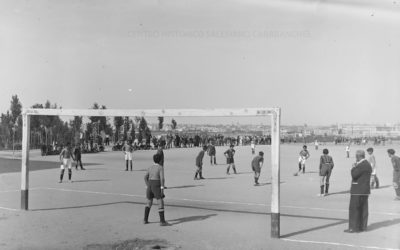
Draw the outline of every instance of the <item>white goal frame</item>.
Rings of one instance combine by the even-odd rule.
[[[138,110],[108,109],[103,110],[87,109],[37,109],[29,108],[23,110],[22,114],[23,122],[22,157],[21,172],[21,210],[28,210],[29,194],[29,167],[30,117],[35,115],[52,116],[87,116],[114,117],[118,116],[127,117],[143,116],[148,117],[215,117],[260,117],[271,116],[271,174],[272,178],[271,207],[271,237],[275,238],[279,238],[280,234],[280,126],[281,108],[255,108],[233,109],[154,109]]]

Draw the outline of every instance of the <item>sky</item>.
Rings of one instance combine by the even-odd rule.
[[[217,0],[114,0],[53,0],[3,0],[0,6],[0,112],[6,112],[10,105],[11,95],[17,94],[25,108],[48,100],[65,108],[90,108],[94,102],[116,109],[282,107],[282,124],[291,125],[295,124],[326,125],[340,123],[395,123],[400,121],[400,1],[373,0],[327,0],[323,1],[301,0]]]

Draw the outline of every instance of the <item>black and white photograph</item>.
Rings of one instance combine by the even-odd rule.
[[[400,1],[391,0],[58,0],[0,0],[0,250],[281,250],[400,250]]]

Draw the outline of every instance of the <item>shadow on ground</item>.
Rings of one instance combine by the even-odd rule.
[[[16,173],[21,171],[21,160],[19,159],[8,159],[0,158],[0,174],[7,173]],[[60,164],[59,162],[37,161],[33,161],[32,159],[29,163],[29,170],[32,171],[44,170],[49,169],[53,169],[60,168]],[[91,166],[103,165],[104,164],[98,163],[83,163],[84,167]],[[74,164],[73,163],[73,168],[75,168]]]
[[[128,240],[121,242],[116,243],[94,244],[90,244],[84,247],[83,250],[108,250],[112,249],[125,250],[130,250],[134,249],[141,250],[160,249],[169,250],[175,250],[181,248],[178,246],[174,246],[166,241],[166,240],[159,239],[149,240],[138,239],[134,239],[132,240]]]
[[[291,214],[281,214],[282,217],[298,218],[307,219],[328,220],[332,221],[332,222],[319,226],[313,227],[279,236],[281,238],[289,238],[294,236],[316,231],[331,227],[348,223],[348,219],[330,217],[310,216]],[[166,207],[188,208],[208,211],[223,212],[227,212],[245,214],[270,215],[270,213],[264,212],[251,211],[235,209],[227,209],[206,207],[191,205],[169,204]],[[115,202],[95,204],[77,206],[54,208],[49,208],[33,209],[29,211],[48,211],[55,210],[78,209],[111,205],[120,204],[127,204],[138,205],[143,206],[143,202],[125,201],[118,201],[120,202]],[[171,222],[171,226],[187,222],[205,220],[217,215],[218,214],[208,214],[210,215],[198,216],[197,215],[175,219],[167,220]],[[400,224],[400,218],[373,223],[369,225],[367,231],[372,231],[377,230],[381,228],[392,226]],[[87,248],[90,249],[96,249],[94,248]]]
[[[333,195],[348,194],[350,193],[350,190],[345,190],[347,191],[344,191],[329,193],[328,196]],[[392,185],[386,185],[384,186],[380,186],[378,189],[378,190],[381,189],[392,187]],[[372,191],[376,189],[371,189],[372,193],[373,192],[375,191]]]

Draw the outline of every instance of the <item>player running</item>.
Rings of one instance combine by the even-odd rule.
[[[329,189],[329,181],[334,164],[333,159],[329,154],[329,153],[328,149],[323,149],[323,154],[320,158],[319,172],[320,178],[320,194],[317,196],[324,196],[328,195]]]
[[[125,141],[125,143],[122,149],[124,152],[125,160],[126,164],[126,168],[125,171],[128,171],[128,166],[130,162],[130,169],[132,172],[133,162],[133,153],[134,149],[132,145],[127,142],[129,141]]]
[[[68,172],[69,182],[72,182],[71,177],[72,179],[72,163],[71,158],[75,161],[70,143],[68,142],[66,146],[67,147],[64,147],[59,156],[60,157],[61,165],[61,170],[60,179],[59,183],[62,183],[65,170],[65,166],[66,167],[68,168]]]
[[[368,159],[367,159],[370,164],[372,168],[371,179],[371,186],[372,190],[374,188],[378,189],[379,187],[379,180],[377,176],[376,160],[374,155],[373,153],[374,149],[372,148],[368,148],[367,151],[369,155]]]
[[[202,171],[203,161],[204,155],[207,150],[207,146],[203,146],[202,150],[201,150],[196,158],[196,162],[195,163],[197,168],[196,171],[195,175],[194,180],[205,179],[202,175]]]
[[[155,154],[153,157],[154,165],[150,166],[147,171],[144,177],[145,182],[147,187],[146,192],[147,203],[145,209],[144,220],[144,224],[148,224],[148,219],[151,207],[152,207],[154,197],[157,201],[159,208],[158,210],[160,219],[160,226],[165,226],[170,225],[165,221],[164,204],[163,200],[164,196],[164,184],[165,180],[164,175],[164,168],[160,164],[160,158],[161,158],[159,154]]]
[[[310,154],[308,150],[306,145],[304,145],[302,150],[300,151],[299,156],[299,163],[298,161],[299,170],[296,174],[295,172],[295,176],[298,176],[301,171],[302,171],[304,175],[305,171],[305,165],[307,160],[310,156]]]
[[[232,145],[231,143],[230,147],[224,154],[227,159],[227,165],[228,163],[227,172],[225,172],[229,175],[230,174],[229,172],[231,166],[235,174],[237,174],[234,162],[234,158],[235,152],[233,143]]]
[[[264,153],[261,151],[260,151],[258,156],[255,156],[252,161],[251,163],[252,167],[252,169],[254,172],[254,176],[255,184],[253,185],[258,186],[259,184],[258,179],[259,179],[262,166],[263,166],[264,160]]]

